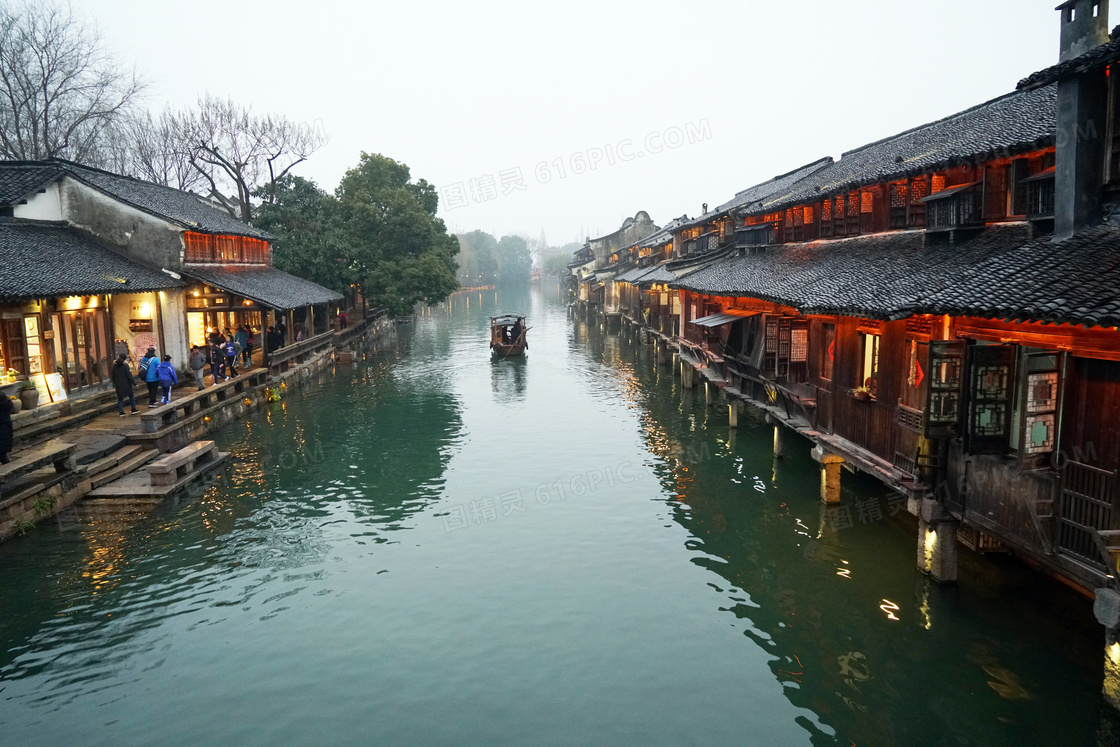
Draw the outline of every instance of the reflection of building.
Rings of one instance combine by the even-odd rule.
[[[0,169],[0,354],[4,367],[22,375],[57,374],[68,393],[107,385],[111,361],[119,351],[138,359],[149,346],[172,356],[177,366],[185,365],[191,344],[203,343],[208,328],[227,329],[244,323],[258,329],[284,318],[293,338],[302,324],[307,336],[326,329],[331,305],[341,300],[340,294],[271,268],[270,236],[193,194],[54,159],[41,162],[1,162]]]

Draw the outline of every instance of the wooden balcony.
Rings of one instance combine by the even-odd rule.
[[[959,228],[983,226],[983,184],[978,182],[970,184],[954,186],[923,199],[926,209],[926,230],[931,231],[945,231]]]

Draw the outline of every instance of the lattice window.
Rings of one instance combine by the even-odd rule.
[[[924,413],[920,410],[910,408],[900,404],[897,410],[897,422],[899,426],[906,429],[917,433],[921,433],[923,428],[923,421]]]
[[[802,226],[804,223],[804,212],[800,209],[794,209],[789,212],[792,216],[793,226],[798,227]]]
[[[210,235],[191,232],[187,232],[184,236],[185,240],[185,262],[214,262],[214,237]]]
[[[860,211],[864,214],[869,214],[873,212],[874,202],[874,195],[872,192],[866,191],[861,193],[861,206]]]
[[[765,353],[777,353],[778,347],[778,319],[767,319],[765,337]]]
[[[907,186],[904,184],[891,185],[890,196],[890,204],[892,208],[905,208],[907,205]]]
[[[794,210],[790,210],[786,211],[785,220],[785,226],[788,228],[792,228],[794,225]]]
[[[858,332],[866,334],[881,334],[882,330],[882,321],[876,320],[860,319],[858,325]]]
[[[844,217],[845,213],[845,195],[839,195],[835,197],[835,215],[838,219]]]
[[[814,221],[814,209],[811,205],[804,208],[804,224],[811,225]]]
[[[860,212],[860,200],[858,192],[853,192],[848,196],[847,213],[847,217],[858,217]]]
[[[932,335],[933,327],[932,319],[915,317],[907,320],[906,325],[907,335],[911,337],[923,337],[927,338]]]
[[[934,175],[932,178],[932,183],[931,194],[935,194],[943,191],[946,187],[946,177],[943,175]]]
[[[794,327],[791,332],[790,362],[801,363],[807,362],[808,358],[808,329],[803,327]]]
[[[822,204],[822,221],[831,221],[832,217],[832,199],[827,199]]]
[[[911,197],[913,202],[917,202],[929,194],[929,182],[924,178],[912,180],[910,187]]]

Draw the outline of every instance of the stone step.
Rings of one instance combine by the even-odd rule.
[[[191,483],[212,472],[229,459],[229,453],[217,453],[212,460],[199,464],[197,469],[193,470],[172,484],[166,485],[150,485],[150,474],[142,470],[129,473],[112,482],[96,488],[86,496],[86,500],[105,498],[135,498],[139,499],[154,498],[161,499],[184,488]]]
[[[152,449],[142,449],[142,447],[131,446],[127,448],[134,451],[114,468],[93,478],[92,484],[95,489],[119,479],[137,470],[159,456],[159,451]]]
[[[80,437],[75,443],[79,446],[75,456],[75,463],[79,465],[90,464],[107,456],[127,445],[127,440],[124,436],[116,435],[104,435],[95,437]]]
[[[120,462],[141,451],[143,447],[135,445],[130,445],[124,447],[109,455],[101,459],[86,466],[84,470],[86,475],[92,476],[100,474],[118,465]]]

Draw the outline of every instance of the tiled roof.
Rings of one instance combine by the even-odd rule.
[[[733,210],[748,209],[756,203],[786,193],[794,184],[833,163],[832,157],[826,157],[790,172],[740,191],[730,200],[705,214],[680,223],[677,228],[686,228],[704,224]]]
[[[183,226],[187,229],[207,233],[247,236],[272,241],[273,237],[266,232],[244,223],[192,193],[63,161],[58,161],[71,176],[134,207]]]
[[[921,303],[928,313],[1111,327],[1120,326],[1120,227],[1106,225],[1088,229],[1065,241],[1037,240],[1014,250],[991,256],[974,264],[951,284],[947,284],[923,297]]]
[[[667,283],[671,282],[675,279],[675,275],[667,268],[665,264],[661,264],[647,274],[643,276],[637,281],[639,285],[644,285],[658,283]]]
[[[1021,90],[1028,90],[1051,84],[1070,76],[1087,72],[1095,68],[1110,64],[1120,59],[1120,37],[1105,44],[1099,46],[1076,58],[1062,62],[1031,75],[1019,82],[1017,88]]]
[[[5,165],[0,170],[0,204],[7,206],[18,204],[60,176],[63,172],[59,167],[48,164],[15,164],[11,166]]]
[[[853,238],[784,245],[770,248],[766,253],[725,260],[678,280],[673,286],[714,295],[746,296],[791,306],[805,313],[833,314],[880,319],[902,318],[915,313],[926,313],[944,289],[973,287],[969,294],[959,297],[957,304],[968,298],[980,298],[1001,281],[1000,268],[1014,264],[1014,256],[1029,239],[1029,227],[1021,222],[992,227],[959,244],[923,247],[924,235],[922,231],[903,231]],[[990,267],[980,284],[981,268]]]
[[[11,301],[72,296],[129,293],[180,288],[183,283],[160,271],[143,266],[116,253],[98,241],[76,230],[60,224],[42,222],[0,221],[0,299]]]
[[[963,162],[978,163],[996,155],[1007,156],[1053,145],[1056,116],[1056,84],[1030,90],[1012,93],[951,116],[843,154],[842,158],[794,183],[787,190],[753,203],[748,210],[753,214],[772,212],[798,204],[809,203],[856,187],[928,172]]]
[[[182,274],[210,285],[249,299],[275,309],[293,309],[309,305],[342,300],[341,294],[311,282],[266,265],[219,266],[203,265],[191,265],[183,268]]]
[[[63,175],[68,175],[128,205],[188,229],[205,233],[247,236],[272,241],[273,237],[268,233],[244,223],[195,194],[88,167],[60,159],[37,162],[0,162],[0,204],[9,205],[19,203],[38,189]]]
[[[647,266],[632,269],[629,271],[615,278],[616,282],[633,283],[648,273],[654,268]]]

